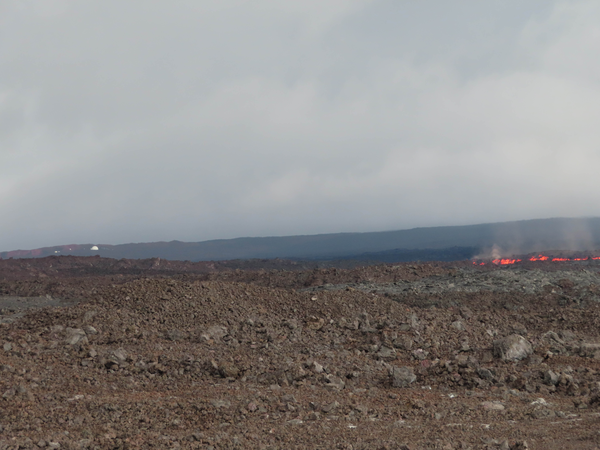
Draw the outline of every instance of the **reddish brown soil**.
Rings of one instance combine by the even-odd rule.
[[[244,270],[244,263],[200,263],[112,260],[97,258],[52,257],[35,260],[0,260],[0,411],[0,448],[78,448],[403,449],[600,449],[600,289],[600,264],[529,265],[519,268],[471,267],[467,264],[402,264],[344,269],[299,267],[290,262],[266,263],[260,269]],[[493,351],[495,341],[516,333],[532,344],[533,353],[520,361],[506,361]],[[405,366],[416,376],[406,387],[392,373]]]

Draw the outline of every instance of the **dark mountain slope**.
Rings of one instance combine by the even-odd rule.
[[[32,250],[5,252],[0,253],[0,257],[40,257],[57,254],[68,254],[82,256],[97,255],[114,258],[145,258],[158,257],[166,259],[198,261],[261,258],[282,258],[329,259],[355,257],[362,254],[394,251],[402,253],[411,250],[437,250],[455,247],[469,248],[482,252],[490,252],[493,246],[499,247],[506,253],[526,253],[550,249],[557,250],[590,250],[600,247],[600,218],[554,218],[475,225],[420,228],[406,230],[379,232],[323,234],[317,235],[226,239],[189,243],[179,241],[112,245],[88,244],[69,245]],[[425,260],[429,258],[420,258],[415,253],[415,259]],[[96,245],[99,250],[91,250]]]

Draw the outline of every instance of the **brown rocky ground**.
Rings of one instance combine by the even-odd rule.
[[[291,263],[254,262],[253,270],[244,270],[244,263],[187,263],[183,262],[108,260],[100,258],[53,257],[34,260],[2,260],[0,268],[0,449],[39,448],[366,449],[600,449],[600,263],[589,261],[578,263],[529,263],[514,267],[476,267],[466,264],[407,264],[347,268],[311,268]]]

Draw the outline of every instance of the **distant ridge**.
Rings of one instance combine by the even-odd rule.
[[[381,232],[318,234],[314,235],[273,237],[250,237],[185,243],[180,241],[107,245],[97,243],[65,245],[37,249],[0,252],[0,258],[33,258],[53,255],[100,256],[114,258],[142,259],[157,257],[170,260],[207,261],[214,260],[286,258],[291,259],[346,259],[367,254],[369,259],[393,260],[395,254],[416,260],[431,260],[428,255],[440,255],[439,250],[444,250],[444,259],[449,260],[456,254],[456,259],[467,259],[479,253],[492,253],[494,247],[505,255],[527,253],[548,250],[591,250],[600,248],[600,218],[553,218],[460,226],[433,227]]]

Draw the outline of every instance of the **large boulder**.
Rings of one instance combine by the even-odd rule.
[[[88,339],[84,330],[79,328],[73,328],[67,327],[65,331],[66,337],[65,341],[67,345],[76,346],[80,346],[88,343]]]
[[[526,358],[533,353],[533,348],[530,342],[523,337],[517,334],[513,334],[502,339],[494,341],[493,346],[495,356],[505,361],[518,361]]]
[[[409,367],[398,367],[392,366],[389,370],[392,379],[392,383],[394,387],[407,387],[414,382],[417,378],[413,371],[413,369]]]

